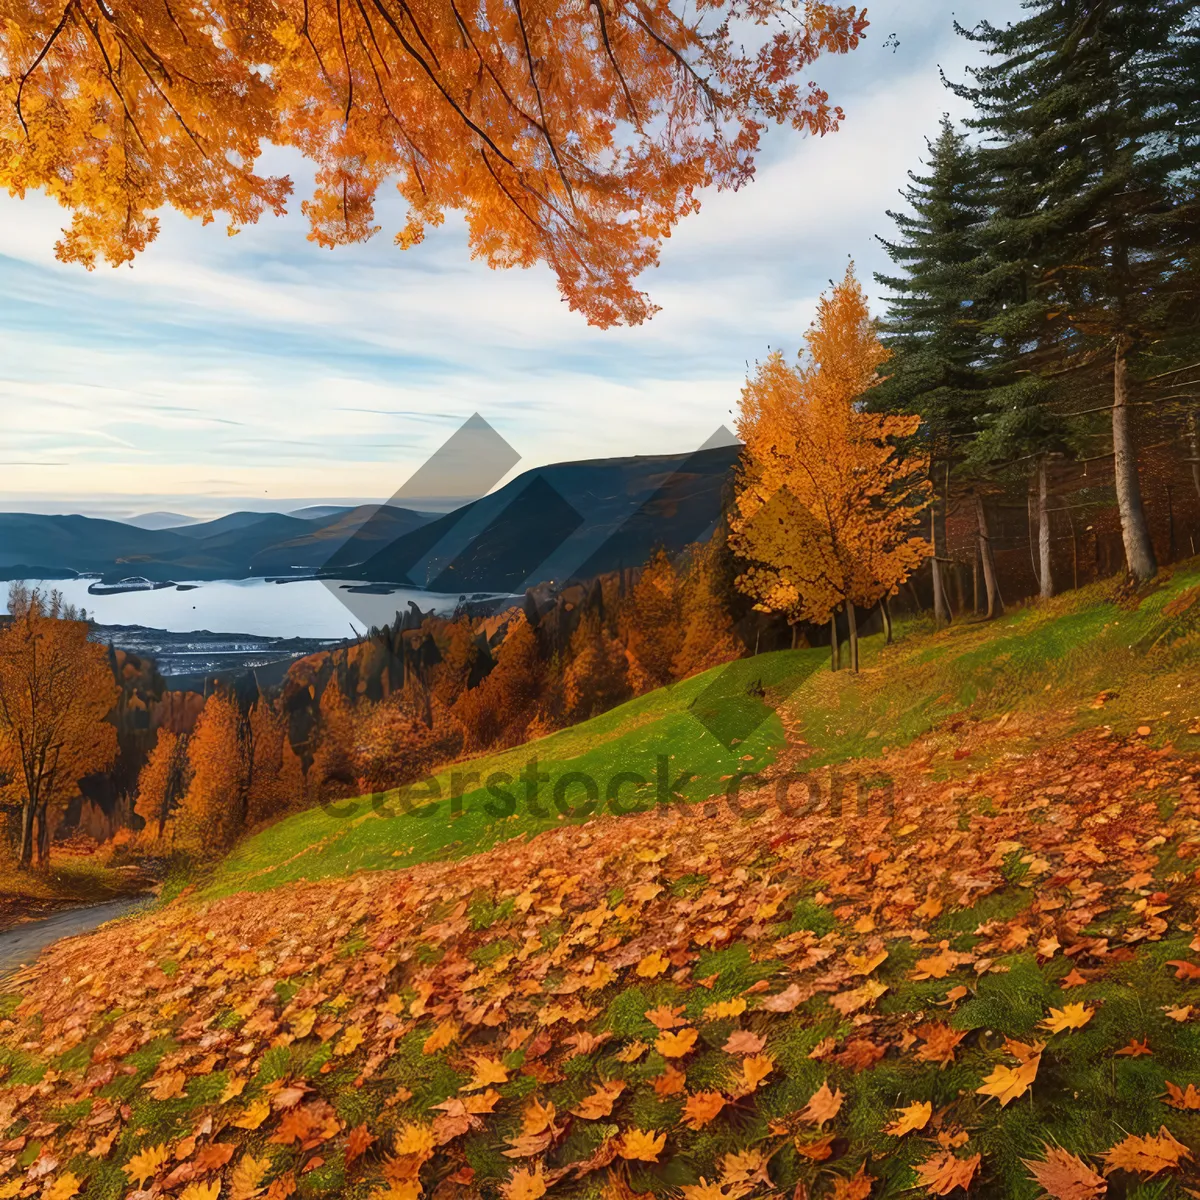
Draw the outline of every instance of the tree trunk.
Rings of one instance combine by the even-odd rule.
[[[50,855],[50,830],[48,816],[48,805],[42,803],[39,807],[37,814],[37,864],[40,870],[48,868]]]
[[[944,519],[939,522],[939,500],[935,493],[933,502],[930,507],[931,527],[931,539],[934,551],[931,561],[932,584],[935,626],[939,628],[948,623],[950,619],[948,606],[946,599],[940,559],[944,556]]]
[[[1078,538],[1077,531],[1073,516],[1068,505],[1067,508],[1067,514],[1071,529],[1072,547],[1073,589],[1077,590],[1079,586],[1078,571]]]
[[[1112,417],[1115,486],[1127,567],[1136,579],[1143,582],[1153,578],[1157,572],[1157,564],[1145,514],[1141,492],[1136,451],[1129,423],[1126,352],[1127,340],[1123,335],[1118,338],[1114,366],[1114,383]]]
[[[1055,593],[1051,557],[1051,534],[1048,503],[1048,456],[1040,455],[1038,462],[1038,482],[1037,503],[1038,535],[1040,570],[1040,594],[1042,599],[1050,599]]]
[[[831,616],[830,620],[831,642],[831,669],[834,673],[840,670],[840,648],[838,635],[836,611]]]
[[[1165,485],[1168,521],[1168,562],[1175,562],[1177,555],[1176,533],[1173,504],[1173,488],[1168,480]]]
[[[885,636],[885,645],[891,645],[893,642],[893,631],[890,610],[889,597],[885,594],[880,600],[881,619]]]
[[[849,635],[850,671],[857,674],[859,670],[859,649],[855,607],[852,601],[847,601],[846,607]]]
[[[1190,456],[1189,454],[1192,477],[1198,497],[1200,497],[1200,415],[1194,410],[1188,417],[1188,437]]]
[[[22,821],[20,850],[18,868],[26,871],[32,864],[34,843],[33,838],[36,803],[33,799],[27,799],[22,809]]]
[[[991,543],[986,510],[983,497],[977,492],[975,497],[979,535],[979,551],[987,597],[986,619],[992,619],[1003,614],[1004,608],[998,585],[993,548]]]

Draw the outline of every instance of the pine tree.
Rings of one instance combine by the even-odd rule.
[[[927,142],[928,156],[925,173],[909,172],[909,185],[901,193],[910,211],[888,211],[898,230],[895,240],[879,239],[899,273],[874,275],[889,292],[887,315],[881,323],[882,341],[890,352],[885,378],[871,391],[869,402],[873,410],[914,413],[922,417],[918,438],[929,458],[933,500],[930,517],[934,547],[932,566],[935,617],[940,624],[951,617],[939,560],[945,557],[945,516],[950,497],[950,473],[962,461],[988,386],[989,348],[983,336],[982,278],[988,265],[978,235],[988,212],[986,188],[977,157],[947,116],[936,140]]]
[[[1044,430],[1021,428],[1015,400],[1049,372],[1100,366],[1112,372],[1112,436],[1116,492],[1128,566],[1139,580],[1153,576],[1157,567],[1143,506],[1129,402],[1128,361],[1162,328],[1172,306],[1192,298],[1194,276],[1181,260],[1183,220],[1173,180],[1195,166],[1196,138],[1175,128],[1187,73],[1194,69],[1193,0],[1030,0],[1026,17],[1001,29],[986,22],[962,34],[983,46],[993,61],[954,89],[977,107],[970,124],[987,138],[979,154],[986,177],[994,182],[993,211],[981,238],[993,261],[984,283],[991,316],[984,328],[1021,368],[993,400],[992,441],[1011,445],[1014,435],[1039,438]],[[996,453],[985,439],[977,458]]]

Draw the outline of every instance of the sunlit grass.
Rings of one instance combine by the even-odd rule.
[[[217,869],[204,891],[211,895],[472,854],[514,836],[531,835],[563,821],[583,822],[600,812],[646,810],[661,803],[696,802],[723,792],[731,775],[757,772],[772,762],[787,739],[777,706],[806,747],[808,768],[879,755],[962,719],[985,720],[1016,711],[1068,717],[1073,728],[1104,722],[1127,731],[1147,722],[1156,741],[1200,742],[1186,730],[1200,715],[1200,697],[1192,681],[1200,655],[1200,602],[1175,615],[1163,611],[1200,583],[1200,568],[1180,569],[1138,604],[1118,604],[1113,580],[1013,610],[995,622],[962,620],[938,632],[926,617],[899,624],[895,644],[886,647],[880,634],[864,640],[861,675],[829,672],[827,649],[784,651],[744,659],[628,702],[599,717],[525,745],[453,765],[410,789],[347,800],[285,819],[242,843]],[[1105,689],[1117,692],[1101,709],[1091,709],[1089,699]],[[534,771],[543,776],[533,799],[530,780]],[[595,803],[589,806],[586,779],[595,783]],[[622,775],[615,809],[609,791]]]

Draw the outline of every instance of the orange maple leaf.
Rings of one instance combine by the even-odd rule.
[[[985,1079],[983,1085],[976,1089],[977,1094],[997,1098],[1002,1108],[1025,1093],[1035,1080],[1040,1064],[1040,1055],[1035,1055],[1022,1062],[1015,1069],[999,1063]]]
[[[1079,1002],[1065,1005],[1063,1009],[1050,1008],[1050,1016],[1039,1023],[1041,1027],[1052,1033],[1057,1033],[1081,1028],[1089,1022],[1096,1011],[1086,1007],[1084,1003]]]
[[[898,1116],[896,1120],[886,1126],[884,1132],[893,1136],[902,1136],[907,1133],[924,1129],[932,1115],[932,1102],[916,1102],[908,1106],[902,1106],[897,1109]]]
[[[1101,1155],[1105,1163],[1105,1175],[1120,1170],[1151,1176],[1165,1170],[1175,1169],[1185,1160],[1191,1160],[1193,1156],[1190,1150],[1176,1140],[1164,1125],[1157,1135],[1149,1135],[1142,1137],[1131,1135]]]
[[[1022,1160],[1034,1179],[1053,1200],[1097,1200],[1107,1192],[1106,1181],[1077,1156],[1059,1147],[1045,1145],[1044,1150],[1044,1161]]]
[[[695,1045],[698,1035],[697,1031],[693,1026],[676,1031],[665,1031],[655,1040],[655,1048],[664,1058],[674,1058],[683,1056],[690,1052]]]
[[[445,1048],[458,1038],[458,1025],[451,1019],[447,1018],[438,1025],[423,1044],[422,1051],[424,1055],[431,1055]]]
[[[831,1092],[826,1081],[815,1091],[801,1115],[801,1120],[819,1126],[834,1118],[841,1109],[844,1097],[839,1088]]]
[[[1200,1110],[1200,1092],[1194,1083],[1188,1083],[1185,1090],[1170,1081],[1165,1081],[1166,1095],[1164,1101],[1168,1106],[1182,1110]]]
[[[683,1112],[684,1121],[692,1130],[698,1130],[704,1127],[718,1115],[727,1102],[720,1092],[707,1091],[691,1094],[685,1104]]]
[[[1136,1038],[1131,1038],[1130,1042],[1124,1047],[1115,1051],[1114,1055],[1134,1058],[1152,1054],[1148,1044],[1148,1038],[1144,1038],[1140,1043]]]
[[[937,1063],[943,1068],[953,1063],[957,1046],[966,1035],[966,1031],[953,1030],[949,1025],[938,1022],[929,1022],[917,1027],[916,1034],[926,1043],[916,1050],[917,1060]]]
[[[370,1133],[364,1122],[351,1130],[347,1137],[345,1147],[345,1162],[347,1167],[363,1155],[377,1140],[375,1136]]]
[[[742,1030],[737,1030],[730,1034],[722,1048],[727,1053],[733,1054],[756,1055],[762,1050],[766,1042],[765,1036]]]
[[[859,1166],[855,1175],[848,1178],[838,1176],[834,1178],[829,1200],[866,1200],[870,1195],[874,1177],[866,1173],[865,1162]]]
[[[500,1187],[501,1194],[508,1200],[538,1200],[546,1193],[547,1187],[542,1164],[538,1163],[532,1172],[525,1168],[519,1168],[512,1173],[507,1182]]]
[[[934,1195],[944,1196],[958,1188],[967,1190],[981,1162],[981,1155],[977,1153],[967,1158],[960,1158],[948,1151],[943,1151],[920,1163],[914,1165],[920,1184]]]
[[[625,1081],[617,1079],[600,1084],[574,1108],[569,1111],[573,1114],[587,1120],[597,1120],[611,1115],[613,1105],[626,1087]]]
[[[652,1132],[644,1131],[640,1129],[625,1130],[617,1149],[621,1157],[628,1160],[656,1162],[665,1145],[666,1137],[665,1133],[656,1135]]]

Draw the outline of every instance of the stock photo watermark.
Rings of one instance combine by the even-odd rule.
[[[607,813],[619,817],[656,812],[662,814],[674,811],[686,819],[713,819],[723,808],[736,819],[754,820],[774,812],[789,820],[817,814],[830,817],[894,816],[894,787],[889,777],[839,772],[828,768],[808,772],[795,770],[768,777],[757,772],[736,772],[712,795],[693,797],[685,790],[701,777],[695,772],[673,766],[666,754],[659,754],[650,775],[629,769],[600,777],[579,769],[553,773],[532,754],[517,772],[453,770],[447,782],[431,774],[370,797],[370,809],[380,818],[456,819],[468,811],[480,811],[496,821],[524,814],[540,820],[589,818]],[[362,816],[362,806],[349,800],[324,802],[321,809],[334,820]]]

